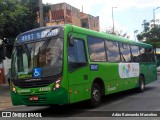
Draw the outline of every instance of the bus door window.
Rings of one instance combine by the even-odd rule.
[[[75,39],[74,40],[74,44],[73,46],[69,46],[68,49],[68,58],[69,70],[72,71],[76,69],[81,67],[86,66],[87,62],[86,56],[85,49],[84,41],[83,40]]]

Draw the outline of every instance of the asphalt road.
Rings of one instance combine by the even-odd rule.
[[[110,117],[108,116],[114,113],[121,113],[124,111],[129,111],[135,111],[132,113],[136,113],[136,111],[142,112],[147,111],[149,112],[160,111],[160,80],[158,80],[148,85],[147,84],[146,89],[143,93],[139,93],[135,90],[131,90],[106,96],[103,98],[102,103],[98,108],[92,109],[88,108],[85,102],[74,104],[68,105],[64,105],[59,107],[41,106],[35,107],[37,106],[32,107],[28,106],[21,106],[15,107],[8,109],[2,110],[5,111],[15,111],[27,113],[41,113],[44,118],[49,117],[46,119],[64,119],[65,116],[65,119],[84,119],[83,117],[87,117],[85,119],[90,119],[91,116],[93,120],[94,119],[103,119],[107,120],[103,117]],[[151,116],[153,117],[133,117],[112,117],[113,120],[134,120],[138,119],[143,120],[149,119],[147,120],[160,120],[160,117],[155,117]],[[17,118],[12,118],[12,120],[17,120]]]

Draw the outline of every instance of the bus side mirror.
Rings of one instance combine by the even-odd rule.
[[[74,37],[70,35],[69,36],[69,46],[74,46]]]

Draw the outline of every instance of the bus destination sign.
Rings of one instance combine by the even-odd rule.
[[[18,42],[23,42],[36,40],[44,38],[49,37],[57,36],[59,34],[60,30],[59,28],[56,28],[52,30],[52,28],[50,29],[45,29],[33,31],[22,34],[19,36],[18,37]]]

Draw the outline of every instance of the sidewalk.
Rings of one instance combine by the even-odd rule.
[[[1,84],[0,87],[0,110],[1,110],[12,107],[12,105],[10,95],[10,89],[8,84]]]

